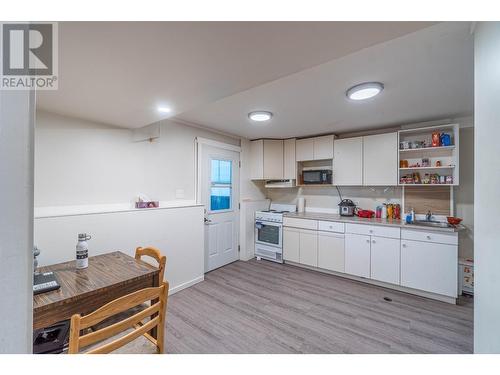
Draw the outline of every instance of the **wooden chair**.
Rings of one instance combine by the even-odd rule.
[[[159,249],[152,247],[137,247],[135,254],[135,259],[140,261],[143,256],[148,256],[154,258],[158,262],[159,270],[160,270],[159,277],[160,283],[163,282],[164,275],[166,263],[166,256],[162,255]]]
[[[167,305],[169,282],[163,282],[161,286],[142,289],[112,301],[93,312],[83,317],[79,314],[72,315],[71,321],[69,347],[68,354],[74,354],[79,353],[81,349],[100,342],[132,328],[132,331],[110,342],[105,343],[100,346],[91,348],[86,354],[102,354],[111,352],[142,336],[144,336],[156,345],[157,353],[164,353],[164,342],[165,314]],[[139,305],[147,301],[153,301],[149,307],[133,315],[106,327],[81,335],[81,331],[86,329],[110,317]],[[148,333],[157,326],[157,339],[154,338]],[[150,316],[149,321],[139,325],[142,321]]]

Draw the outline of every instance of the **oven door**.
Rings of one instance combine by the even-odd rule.
[[[262,244],[282,248],[282,224],[278,223],[262,221],[255,221],[255,244]]]

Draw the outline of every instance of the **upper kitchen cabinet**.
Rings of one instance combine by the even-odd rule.
[[[296,139],[294,138],[292,139],[288,139],[284,140],[284,172],[283,179],[296,179],[297,170],[296,163]]]
[[[344,185],[351,186],[362,185],[363,181],[363,137],[357,137],[353,138],[336,139],[334,143],[333,182],[334,185]]]
[[[294,138],[283,140],[264,139],[251,141],[250,151],[251,167],[251,179],[256,180],[295,180],[297,171],[296,164],[296,140]]]
[[[328,135],[312,138],[300,139],[296,141],[296,161],[306,161],[319,160],[332,159],[334,151],[334,135]]]
[[[300,139],[296,140],[296,161],[306,161],[313,160],[314,158],[314,143],[312,138],[307,138],[305,139]]]
[[[398,184],[398,135],[396,131],[392,133],[380,134],[363,137],[363,185],[368,186],[375,186],[379,185],[386,186],[393,186]]]

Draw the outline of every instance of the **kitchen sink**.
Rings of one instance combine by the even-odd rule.
[[[448,228],[453,228],[453,226],[446,222],[432,221],[417,220],[412,223],[412,225],[426,226],[429,227]]]

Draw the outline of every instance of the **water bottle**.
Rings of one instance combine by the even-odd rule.
[[[78,236],[78,242],[76,246],[76,268],[79,269],[83,269],[88,267],[88,246],[87,241],[91,239],[91,236],[90,236],[85,233],[80,233]]]

